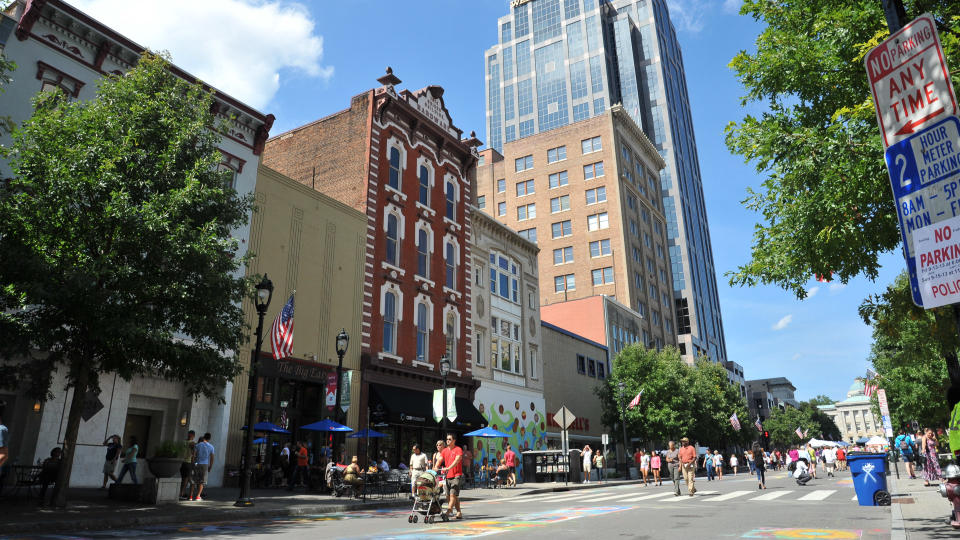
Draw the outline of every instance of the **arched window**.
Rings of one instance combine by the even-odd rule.
[[[428,241],[429,237],[428,233],[425,229],[421,229],[418,231],[417,244],[417,275],[425,278],[429,278],[428,273],[428,269],[429,257],[428,259],[429,248]]]
[[[445,283],[447,288],[455,289],[456,275],[456,249],[452,242],[447,242],[445,248],[445,255],[446,277]]]
[[[393,188],[399,190],[400,188],[400,151],[395,147],[390,147],[389,158],[389,174],[388,185]]]
[[[429,172],[426,166],[421,165],[419,169],[419,202],[425,206],[429,206]]]
[[[455,354],[457,349],[456,336],[457,327],[456,314],[452,312],[449,312],[446,317],[445,325],[446,349],[446,355],[452,367],[456,367]]]
[[[386,262],[394,266],[398,266],[398,219],[395,214],[390,213],[387,218],[386,251]]]
[[[396,354],[396,295],[392,292],[388,292],[384,295],[383,318],[383,351]]]
[[[421,362],[427,361],[428,345],[428,329],[427,308],[425,304],[419,303],[417,307],[417,360]]]
[[[455,222],[456,196],[456,189],[453,183],[447,180],[445,189],[446,195],[446,217]]]

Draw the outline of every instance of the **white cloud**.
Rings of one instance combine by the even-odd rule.
[[[829,289],[833,294],[842,290],[846,287],[846,284],[836,282],[830,284]]]
[[[777,331],[782,330],[788,326],[791,322],[793,317],[791,313],[782,318],[775,324],[771,328],[772,330]]]
[[[820,288],[819,286],[814,286],[809,289],[806,290],[807,296],[807,298],[810,298],[816,295]]]
[[[793,355],[792,360],[795,361],[801,358],[801,354],[797,353]]]
[[[705,16],[713,3],[705,0],[668,0],[668,7],[671,20],[675,28],[679,31],[684,31],[692,33],[698,33],[703,29]]]
[[[282,70],[300,71],[311,77],[329,79],[333,74],[333,67],[322,65],[323,37],[314,33],[315,25],[306,7],[283,0],[165,0],[70,0],[75,6],[134,41],[153,50],[166,50],[171,53],[174,63],[216,88],[258,109],[266,107],[280,87]]]
[[[742,0],[724,0],[723,4],[723,8],[724,12],[731,14],[738,14],[742,5]]]

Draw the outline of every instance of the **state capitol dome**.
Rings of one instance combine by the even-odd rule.
[[[859,380],[855,380],[849,389],[847,393],[847,397],[849,398],[860,395],[864,395],[864,390],[865,386],[863,381]]]

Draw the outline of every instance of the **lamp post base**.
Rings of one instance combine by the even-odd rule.
[[[250,498],[239,498],[234,504],[235,507],[250,507],[254,506],[254,501]]]

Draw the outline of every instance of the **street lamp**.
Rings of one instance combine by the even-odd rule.
[[[340,423],[341,411],[341,397],[342,393],[341,386],[342,384],[343,358],[348,348],[349,342],[349,336],[343,327],[336,337],[336,352],[338,356],[336,399],[334,414],[335,416],[334,420]],[[332,457],[335,461],[338,457],[336,453],[338,452],[340,443],[339,436],[335,436],[336,442],[333,451]]]
[[[247,428],[243,453],[243,463],[241,473],[241,492],[234,506],[252,506],[253,502],[250,496],[250,485],[252,472],[251,459],[253,455],[254,425],[255,421],[257,378],[258,365],[263,341],[263,323],[266,311],[272,298],[273,285],[265,273],[260,283],[256,286],[257,290],[255,305],[258,315],[258,325],[256,331],[256,339],[255,352],[250,364],[248,387],[249,391],[247,409]]]
[[[624,399],[625,383],[621,380],[618,384],[621,415],[621,425],[622,429],[624,454],[623,458],[624,468],[624,478],[629,480],[629,467],[627,457],[629,455],[628,448],[627,434],[625,420],[625,410]]]
[[[441,422],[444,433],[443,434],[445,437],[446,433],[448,420],[447,417],[447,385],[446,378],[450,371],[450,363],[447,355],[442,355],[440,362],[440,373],[442,377],[442,417]]]

